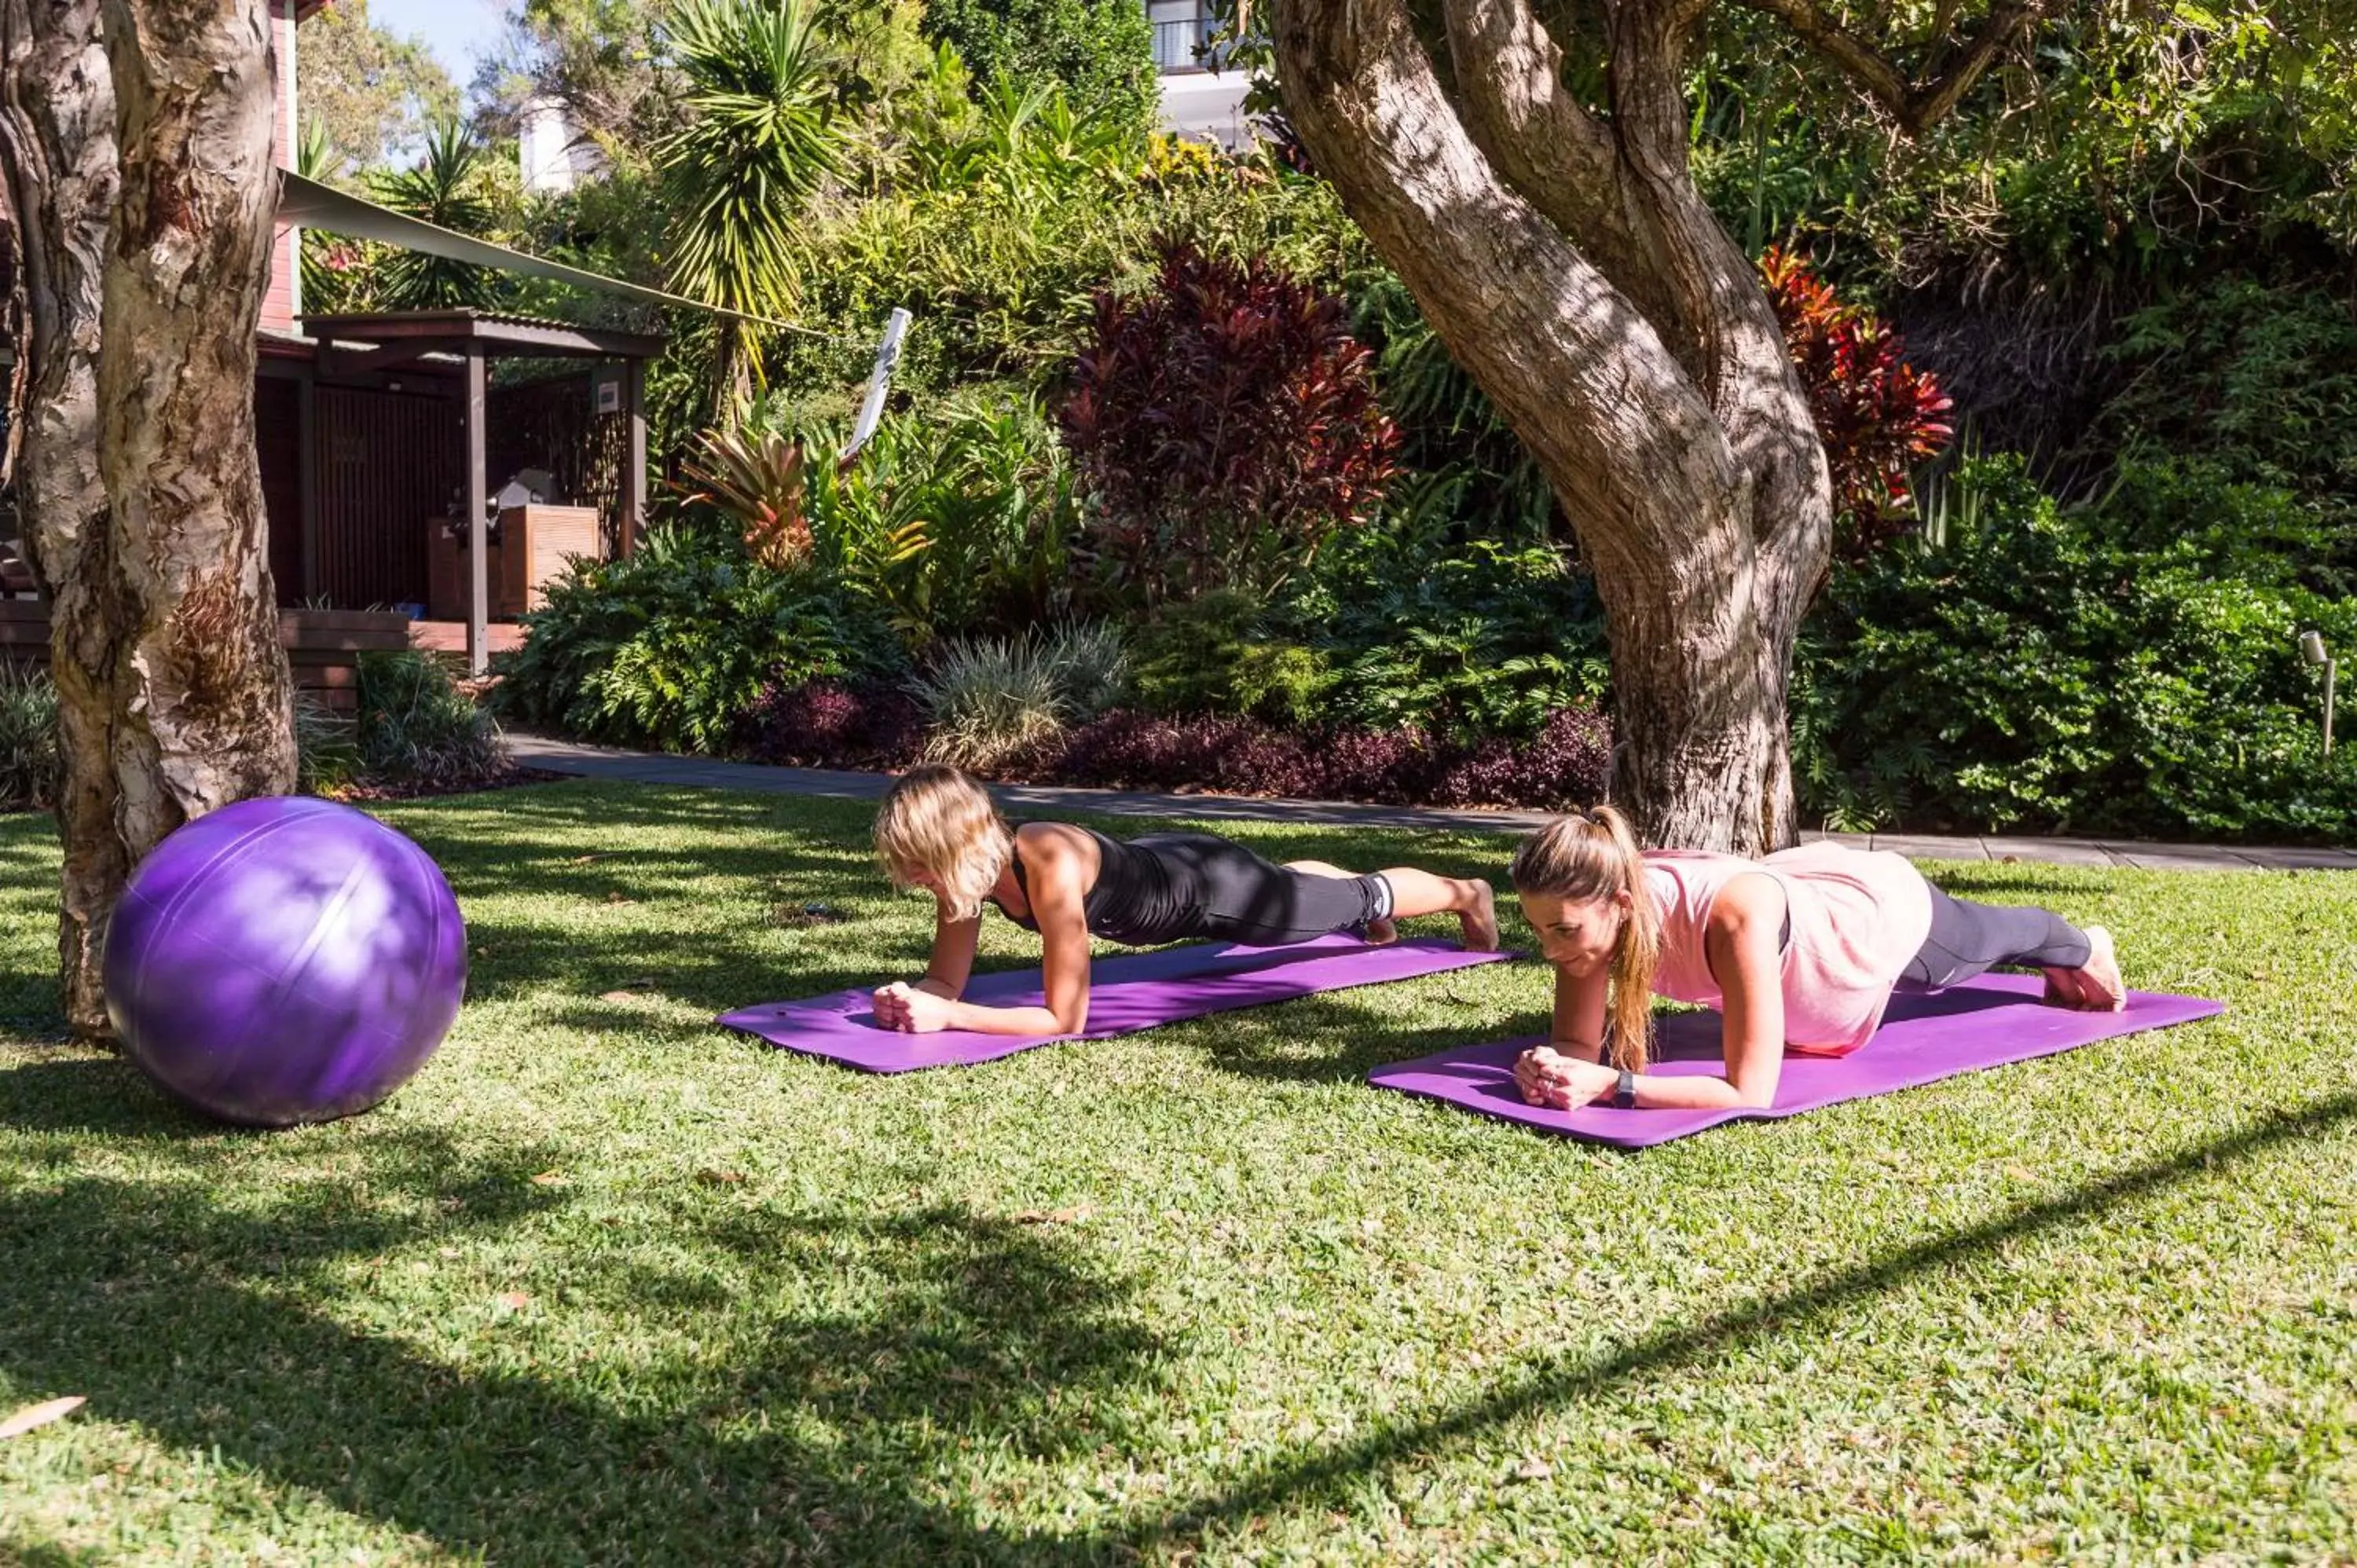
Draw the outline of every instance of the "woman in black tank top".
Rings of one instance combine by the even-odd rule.
[[[1406,866],[1361,876],[1319,861],[1277,865],[1227,840],[1209,833],[1155,833],[1123,842],[1082,827],[1049,822],[1006,825],[979,785],[954,768],[923,765],[904,775],[886,796],[875,827],[877,854],[897,886],[931,891],[939,904],[931,962],[922,981],[888,984],[875,993],[877,1020],[909,1033],[956,1029],[1018,1036],[1078,1033],[1086,1026],[1091,937],[1139,946],[1203,939],[1275,947],[1354,929],[1377,942],[1393,940],[1394,918],[1457,913],[1468,949],[1490,951],[1497,941],[1492,890],[1483,880],[1446,878]],[[985,903],[1042,936],[1046,1006],[991,1008],[960,1001],[972,968]]]

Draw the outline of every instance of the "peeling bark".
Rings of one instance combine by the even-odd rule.
[[[268,263],[272,93],[264,0],[0,0],[0,158],[21,232],[28,351],[17,480],[27,560],[50,603],[65,778],[59,811],[63,853],[60,950],[64,1012],[75,1032],[99,1037],[108,1030],[100,972],[108,917],[136,861],[181,822],[235,800],[293,787],[291,682],[278,636],[253,440],[252,397],[259,306]]]

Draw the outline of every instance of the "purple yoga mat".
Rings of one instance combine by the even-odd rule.
[[[1077,1036],[1003,1036],[959,1030],[915,1036],[879,1028],[873,1022],[871,988],[799,1001],[762,1005],[726,1014],[718,1022],[780,1047],[879,1074],[979,1063],[1061,1040],[1108,1036],[1238,1008],[1271,1004],[1320,993],[1448,972],[1513,956],[1504,952],[1469,952],[1443,942],[1417,940],[1377,947],[1338,933],[1304,943],[1275,948],[1202,944],[1097,960],[1092,967],[1087,1030]],[[1000,1005],[1037,1005],[1044,1000],[1039,970],[978,975],[967,987],[965,1000]]]
[[[1774,1102],[1768,1110],[1621,1110],[1597,1104],[1564,1112],[1523,1103],[1511,1074],[1516,1058],[1543,1036],[1458,1047],[1419,1059],[1379,1067],[1368,1075],[1373,1086],[1433,1099],[1550,1133],[1626,1148],[1651,1147],[1728,1121],[1782,1118],[1837,1102],[1926,1084],[1974,1070],[2051,1055],[2099,1040],[2213,1016],[2224,1011],[2222,1004],[2193,997],[2132,992],[2125,1013],[2080,1012],[2040,1004],[2041,977],[1989,974],[1945,991],[1897,994],[1874,1038],[1846,1058],[1787,1054]],[[1706,1011],[1661,1019],[1654,1071],[1667,1075],[1706,1074],[1722,1070],[1721,1015]]]

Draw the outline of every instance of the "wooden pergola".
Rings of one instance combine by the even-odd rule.
[[[468,309],[298,317],[306,335],[317,340],[318,371],[329,376],[414,367],[429,358],[462,360],[468,591],[467,656],[471,675],[487,673],[490,590],[488,574],[490,492],[487,448],[488,362],[496,359],[576,359],[621,362],[624,367],[624,413],[628,422],[628,452],[622,471],[619,542],[623,553],[633,549],[645,514],[647,433],[644,402],[645,363],[663,352],[664,338]]]

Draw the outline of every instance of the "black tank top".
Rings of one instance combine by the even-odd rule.
[[[1195,914],[1199,900],[1189,896],[1189,880],[1148,845],[1125,843],[1082,826],[1097,848],[1101,865],[1095,880],[1084,897],[1085,928],[1092,934],[1126,945],[1149,946],[1179,940],[1197,934]],[[1012,858],[1012,868],[1028,905],[1032,896],[1018,847]],[[1013,915],[1002,903],[1000,912],[1027,929],[1037,931],[1036,918]]]

